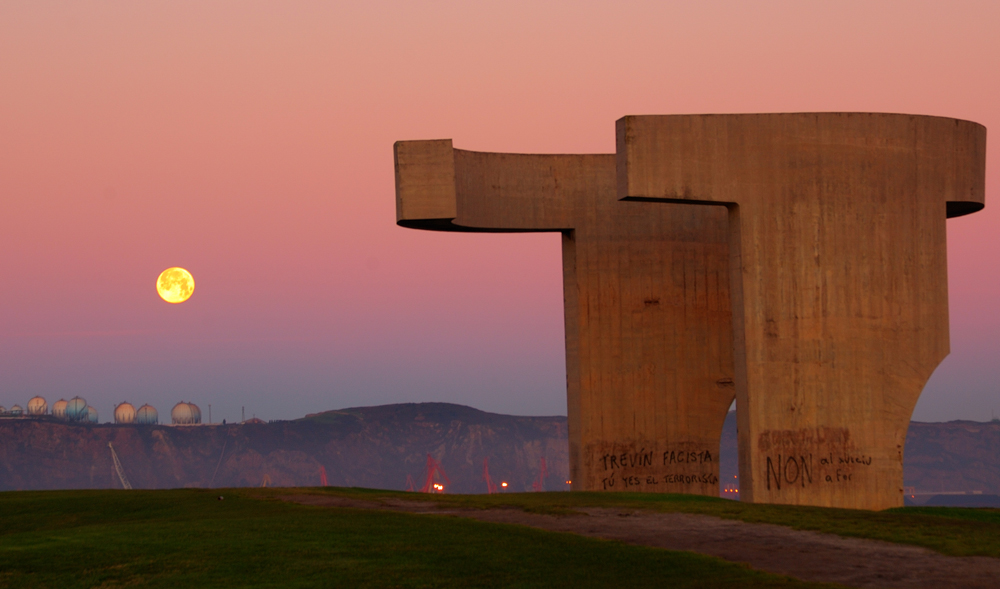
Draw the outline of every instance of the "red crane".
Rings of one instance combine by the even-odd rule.
[[[543,456],[540,460],[540,470],[538,480],[532,483],[532,487],[533,491],[538,492],[542,492],[545,490],[544,481],[547,477],[549,473],[548,472],[546,461]]]
[[[425,493],[440,493],[444,491],[445,487],[443,484],[435,482],[434,476],[436,472],[449,486],[450,481],[441,466],[439,462],[434,459],[429,453],[427,456],[427,477],[423,487],[421,488],[420,492]]]
[[[325,469],[325,467],[321,465],[320,468],[320,476],[321,486],[325,487],[328,486],[328,482],[327,475]]]
[[[489,473],[488,468],[488,457],[484,458],[483,469],[483,480],[486,481],[488,494],[493,494],[497,492],[497,486],[492,480]]]

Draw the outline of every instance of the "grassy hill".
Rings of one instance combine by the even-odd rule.
[[[799,588],[823,586],[760,572],[718,559],[685,552],[674,552],[510,525],[485,523],[466,519],[351,509],[312,508],[274,500],[272,490],[229,490],[221,491],[193,490],[149,491],[65,491],[0,493],[0,587],[43,587],[419,587],[776,587]],[[570,494],[536,494],[551,497]]]
[[[463,518],[360,509],[309,507],[278,500],[285,489],[231,489],[210,491],[189,489],[162,491],[61,491],[0,493],[0,587],[170,587],[187,586],[210,587],[590,587],[826,587],[761,572],[715,558],[546,531],[515,525],[486,523]],[[905,508],[878,513],[816,508],[743,504],[719,499],[682,495],[574,493],[535,493],[469,496],[409,494],[361,489],[313,488],[293,491],[374,501],[407,499],[472,509],[504,507],[565,515],[589,506],[695,513],[925,546],[946,554],[1000,557],[1000,511],[939,508]]]

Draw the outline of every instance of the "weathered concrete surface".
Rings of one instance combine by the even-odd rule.
[[[726,413],[734,396],[729,289],[727,214],[723,208],[617,202],[615,155],[522,155],[472,152],[454,149],[450,140],[397,142],[395,146],[397,221],[400,226],[447,231],[494,232],[562,231],[564,279],[570,464],[573,489],[681,492],[717,495],[719,438]]]
[[[986,129],[976,123],[938,117],[852,113],[625,117],[617,122],[618,194],[621,198],[677,203],[725,205],[729,213],[735,373],[739,418],[741,497],[748,501],[879,509],[903,505],[903,446],[911,412],[928,378],[949,351],[945,218],[981,210],[984,201]]]

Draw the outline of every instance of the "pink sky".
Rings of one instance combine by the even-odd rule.
[[[783,2],[679,3],[505,2],[368,2],[349,8],[325,2],[5,2],[0,5],[0,270],[10,281],[0,304],[0,403],[8,407],[41,393],[51,401],[81,394],[108,419],[115,402],[153,403],[163,415],[180,399],[212,406],[215,420],[253,414],[273,420],[344,406],[411,401],[451,401],[518,415],[566,413],[559,238],[555,235],[454,235],[405,230],[394,225],[392,143],[401,139],[453,138],[458,148],[518,152],[614,152],[614,120],[626,114],[818,111],[880,111],[948,116],[981,122],[990,129],[986,210],[949,223],[952,353],[931,380],[913,416],[918,420],[987,419],[1000,410],[1000,171],[995,140],[1000,127],[1000,2]],[[157,273],[176,264],[192,271],[198,286],[190,302],[168,306],[153,291]]]

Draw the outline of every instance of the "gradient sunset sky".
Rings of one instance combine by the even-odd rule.
[[[560,245],[558,234],[474,235],[413,231],[395,226],[392,144],[395,140],[450,138],[463,149],[537,153],[614,152],[616,119],[624,115],[812,111],[876,111],[948,116],[976,121],[988,127],[987,206],[981,213],[948,221],[952,353],[929,382],[913,416],[916,420],[987,419],[1000,414],[1000,62],[1000,2],[517,2],[224,2],[0,2],[0,273],[7,281],[0,304],[0,404],[10,407],[40,393],[50,401],[82,395],[109,421],[115,402],[152,403],[164,418],[180,399],[196,402],[217,421],[239,417],[288,418],[339,407],[413,401],[448,401],[513,414],[566,414]],[[171,265],[190,269],[198,285],[189,302],[171,306],[155,295],[156,276]]]

